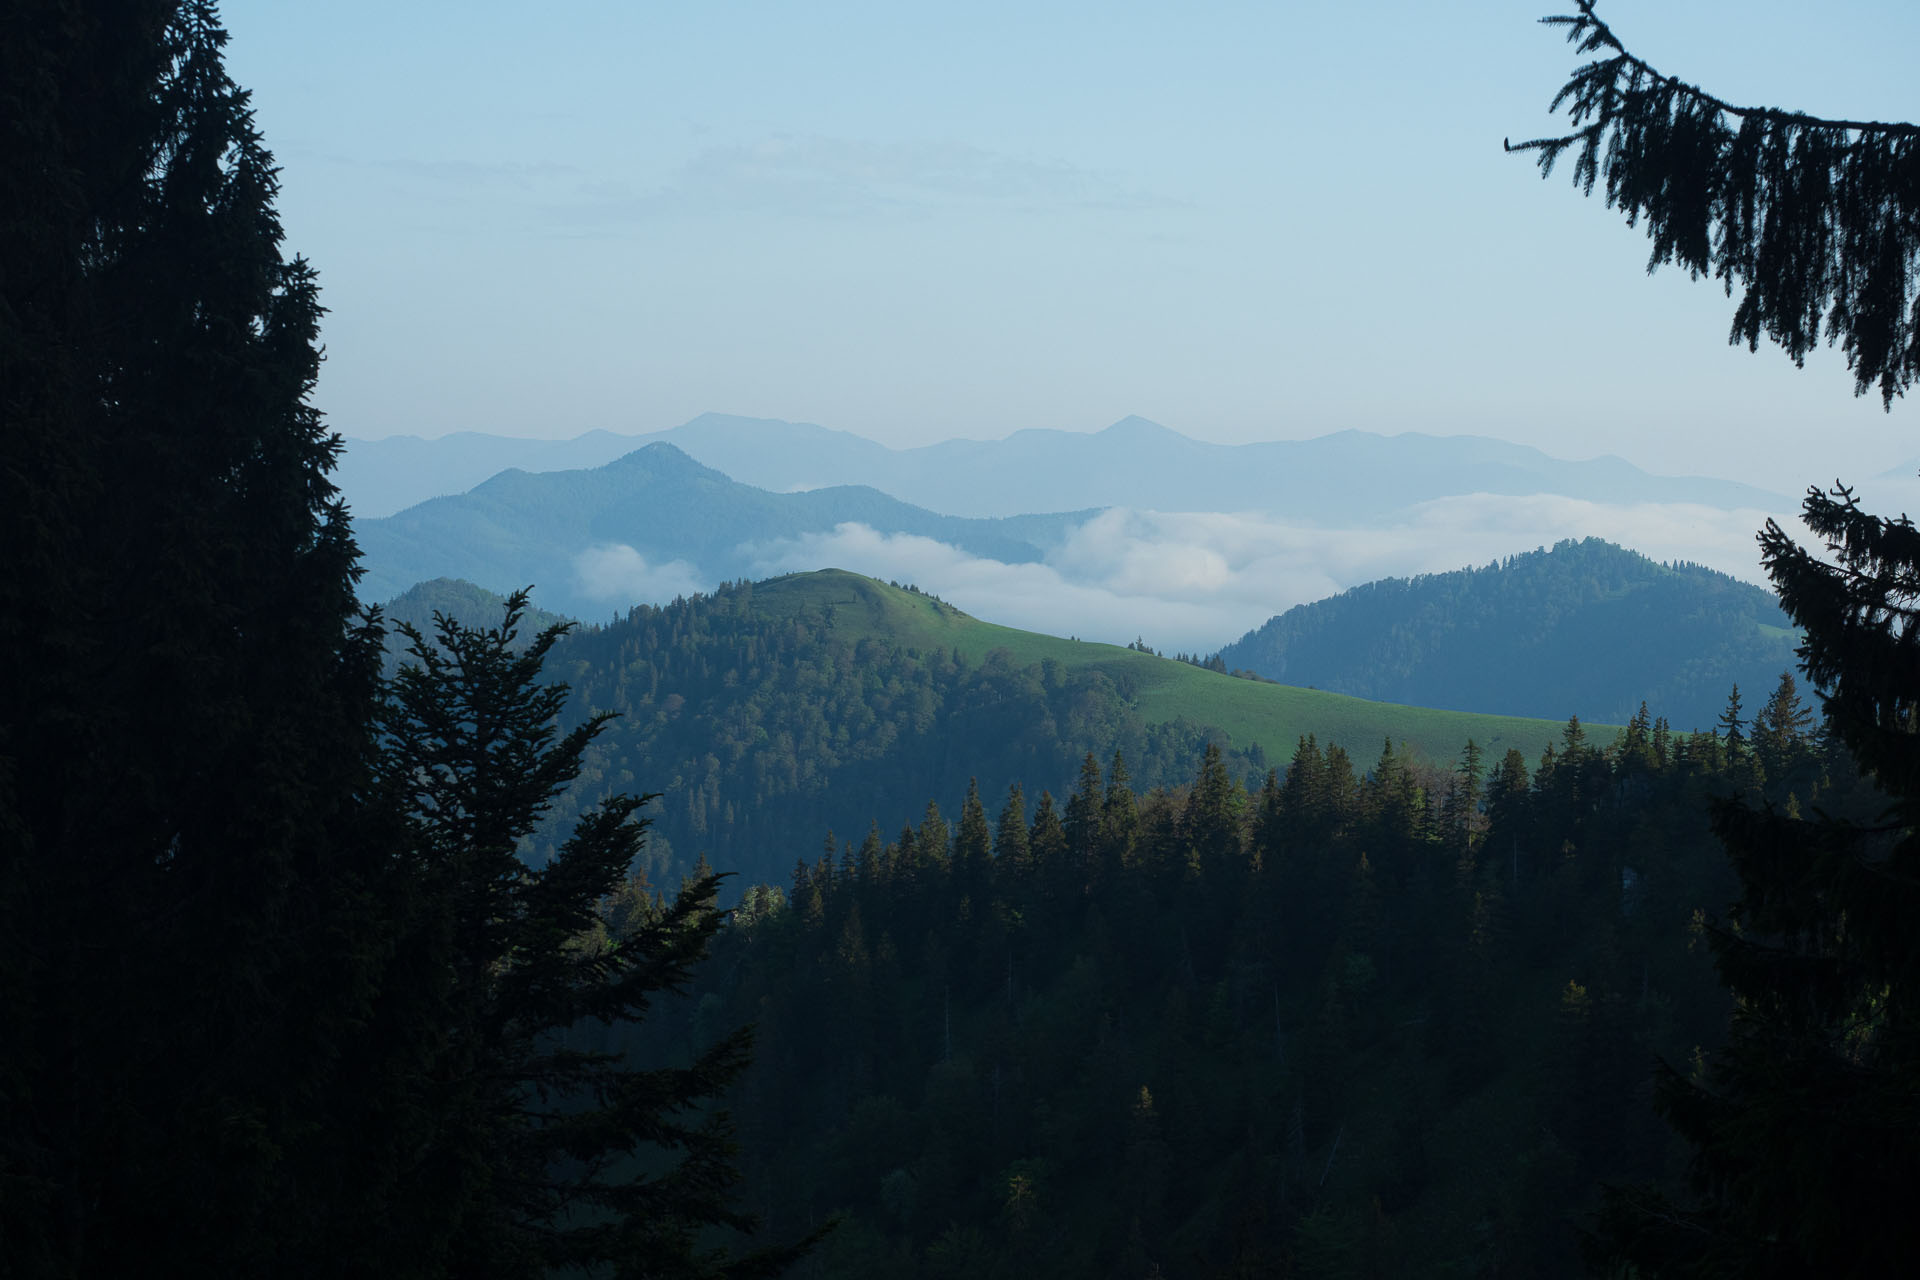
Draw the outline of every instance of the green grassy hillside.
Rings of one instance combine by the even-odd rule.
[[[874,639],[921,651],[956,650],[976,664],[994,649],[1006,649],[1020,666],[1054,661],[1069,673],[1102,673],[1126,695],[1147,724],[1184,719],[1226,731],[1237,748],[1259,743],[1271,758],[1285,760],[1302,734],[1343,746],[1361,762],[1371,762],[1384,739],[1402,743],[1437,762],[1451,762],[1469,737],[1493,758],[1516,746],[1531,761],[1560,735],[1564,722],[1441,710],[1372,701],[1317,690],[1245,680],[1119,646],[1067,639],[1014,629],[973,618],[937,598],[833,568],[772,579],[751,587],[752,612],[773,621],[808,616],[823,620],[832,633],[846,640]],[[1613,726],[1588,726],[1596,741],[1605,742]]]

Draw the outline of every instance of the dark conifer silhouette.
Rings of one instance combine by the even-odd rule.
[[[1658,70],[1629,52],[1595,12],[1594,0],[1577,0],[1579,12],[1542,19],[1565,30],[1581,53],[1601,55],[1579,68],[1553,99],[1552,110],[1567,109],[1573,132],[1509,146],[1535,152],[1544,176],[1572,151],[1574,183],[1589,195],[1604,180],[1604,198],[1634,225],[1644,220],[1652,246],[1648,269],[1669,263],[1742,291],[1729,340],[1756,349],[1762,337],[1781,346],[1799,364],[1824,334],[1844,350],[1859,394],[1876,386],[1888,408],[1920,372],[1920,125],[1824,118],[1776,108],[1737,106]]]
[[[576,1043],[676,983],[715,927],[708,879],[670,906],[622,897],[636,928],[616,947],[597,944],[593,906],[620,886],[637,832],[628,800],[590,815],[547,871],[526,873],[512,857],[528,811],[571,775],[581,738],[545,741],[553,698],[525,686],[530,667],[493,633],[444,632],[454,656],[402,680],[396,717],[379,720],[383,634],[354,601],[355,548],[329,473],[339,445],[308,400],[320,367],[316,274],[281,252],[276,166],[220,56],[227,37],[209,0],[28,0],[0,21],[0,762],[0,1270],[11,1276],[528,1274],[544,1264],[598,1261],[620,1276],[765,1269],[779,1257],[716,1258],[698,1228],[733,1224],[724,1135],[687,1116],[736,1069],[743,1043],[725,1038],[686,1070],[638,1074]],[[643,1177],[613,1165],[648,1143],[684,1157]]]
[[[498,628],[468,628],[441,616],[435,644],[405,624],[411,662],[397,674],[384,722],[385,777],[402,812],[411,893],[400,941],[406,964],[383,1004],[390,1024],[440,1029],[415,1047],[408,1078],[431,1086],[437,1104],[413,1110],[414,1131],[399,1136],[411,1158],[403,1174],[417,1218],[409,1226],[454,1275],[510,1277],[574,1268],[637,1276],[765,1275],[779,1271],[797,1251],[775,1250],[730,1260],[701,1237],[710,1228],[749,1229],[751,1221],[731,1205],[733,1143],[724,1115],[710,1107],[748,1062],[750,1040],[742,1029],[721,1036],[682,1068],[642,1067],[626,1060],[618,1031],[662,997],[682,990],[724,919],[714,900],[720,880],[703,862],[670,903],[660,902],[611,939],[597,932],[600,905],[618,892],[644,840],[643,796],[616,795],[582,817],[547,866],[531,869],[519,856],[529,835],[580,772],[582,754],[607,717],[596,717],[562,736],[555,727],[566,686],[540,683],[541,663],[564,626],[549,627],[526,645],[515,643],[527,596],[514,594]]]
[[[1803,514],[1831,560],[1799,547],[1771,520],[1760,536],[1764,562],[1786,609],[1806,635],[1799,652],[1834,732],[1890,802],[1882,822],[1869,827],[1728,799],[1716,804],[1713,821],[1740,881],[1740,897],[1709,937],[1723,981],[1738,999],[1727,1046],[1699,1071],[1663,1070],[1660,1109],[1693,1147],[1694,1204],[1680,1207],[1647,1187],[1615,1189],[1601,1218],[1595,1254],[1645,1275],[1871,1275],[1897,1270],[1920,1243],[1910,1199],[1920,1186],[1920,1028],[1913,1005],[1920,992],[1920,848],[1913,835],[1920,812],[1920,637],[1920,536],[1909,521],[1866,514],[1845,487],[1808,493]],[[1888,407],[1919,374],[1920,126],[1818,118],[1779,109],[1737,107],[1648,66],[1580,0],[1578,13],[1548,19],[1595,60],[1579,69],[1553,102],[1569,109],[1575,132],[1527,143],[1546,172],[1571,149],[1576,183],[1589,192],[1604,177],[1607,203],[1648,224],[1654,267],[1666,261],[1743,289],[1731,337],[1755,348],[1763,335],[1800,362],[1823,333],[1845,351],[1860,393],[1876,385]],[[1775,730],[1800,721],[1786,683],[1754,729],[1768,754],[1792,737]],[[1737,695],[1722,720],[1730,762],[1743,756]]]
[[[380,852],[352,805],[368,776],[379,636],[355,621],[353,541],[327,474],[338,446],[307,399],[320,365],[316,277],[305,261],[282,257],[275,165],[220,57],[225,36],[209,3],[122,1],[9,5],[0,33],[0,575],[0,1189],[0,1252],[13,1274],[230,1274],[311,1268],[369,1190],[336,1084],[342,1038],[361,1022],[381,954],[370,890]]]

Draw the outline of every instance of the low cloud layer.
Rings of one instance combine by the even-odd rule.
[[[1554,496],[1460,495],[1420,505],[1397,524],[1382,528],[1330,528],[1295,524],[1270,515],[1109,510],[1080,526],[1040,564],[1011,565],[975,557],[927,538],[882,534],[860,524],[754,549],[756,565],[769,574],[832,566],[920,585],[972,614],[1014,626],[1119,643],[1141,636],[1161,650],[1213,651],[1284,610],[1381,577],[1417,575],[1479,565],[1569,538],[1599,536],[1660,560],[1689,559],[1755,583],[1764,583],[1754,539],[1768,513],[1668,504],[1613,506]]]
[[[1109,510],[1081,525],[1040,563],[1010,564],[973,555],[930,538],[882,533],[851,522],[830,532],[740,548],[755,577],[834,567],[921,586],[980,618],[1027,629],[1122,644],[1138,636],[1162,651],[1211,652],[1287,609],[1381,577],[1418,575],[1480,565],[1570,538],[1598,536],[1660,560],[1688,559],[1764,585],[1754,538],[1769,513],[1674,504],[1615,506],[1549,495],[1522,497],[1475,494],[1422,503],[1387,528],[1332,528],[1292,523],[1274,515]],[[713,585],[715,579],[680,561],[654,567],[630,547],[601,547],[579,558],[582,587],[597,598],[659,601]]]
[[[664,603],[677,597],[711,589],[713,582],[692,565],[682,559],[652,564],[635,548],[620,543],[591,547],[574,558],[575,586],[581,596],[622,607],[636,603]]]
[[[621,222],[667,216],[775,213],[816,218],[847,218],[993,208],[1030,212],[1049,210],[1131,211],[1172,207],[1177,203],[1139,188],[1119,174],[1081,167],[1062,160],[999,153],[949,141],[922,140],[880,141],[813,135],[779,133],[709,145],[688,158],[666,183],[648,190],[613,181],[588,184],[560,210],[573,221]]]

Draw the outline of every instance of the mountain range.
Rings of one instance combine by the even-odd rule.
[[[458,433],[430,440],[407,436],[348,441],[335,477],[357,516],[382,517],[432,497],[464,492],[508,468],[537,472],[597,467],[651,443],[665,443],[743,483],[778,492],[846,485],[867,485],[908,503],[955,515],[1002,517],[1037,511],[1116,506],[1165,511],[1268,511],[1303,520],[1347,522],[1394,514],[1423,501],[1462,494],[1555,495],[1607,503],[1690,503],[1720,509],[1791,510],[1784,496],[1723,479],[1656,476],[1613,456],[1578,461],[1558,459],[1532,448],[1485,437],[1344,431],[1305,440],[1223,445],[1198,440],[1136,416],[1095,433],[1027,429],[997,440],[954,440],[897,450],[847,432],[810,424],[708,413],[667,431],[635,436],[596,430],[564,441]]]
[[[654,443],[593,469],[539,473],[505,470],[464,494],[433,499],[389,517],[355,521],[365,572],[359,590],[367,601],[387,600],[420,581],[443,577],[464,579],[499,592],[530,585],[541,607],[581,617],[597,617],[639,601],[690,593],[720,580],[762,575],[762,557],[772,548],[855,521],[881,534],[914,534],[1007,564],[1032,563],[1092,511],[980,520],[942,515],[902,502],[872,488],[846,485],[795,493],[776,493],[743,484],[696,462],[671,444]]]

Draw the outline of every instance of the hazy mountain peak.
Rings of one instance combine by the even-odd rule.
[[[1118,439],[1126,441],[1145,440],[1175,440],[1183,442],[1191,442],[1190,438],[1168,427],[1137,415],[1128,415],[1095,434],[1102,439]]]
[[[508,466],[539,472],[594,468],[647,444],[671,444],[705,467],[776,494],[858,483],[931,510],[977,517],[1118,505],[1164,511],[1267,511],[1297,519],[1360,522],[1394,519],[1418,503],[1464,494],[1555,495],[1603,503],[1685,502],[1728,510],[1754,508],[1785,515],[1792,500],[1727,481],[1651,475],[1614,457],[1574,462],[1490,437],[1406,432],[1391,436],[1350,428],[1308,439],[1226,445],[1203,442],[1136,414],[1094,433],[1032,428],[995,440],[958,439],[912,448],[891,448],[861,436],[815,424],[707,413],[668,431],[630,437],[598,431],[564,442],[464,435],[439,441],[353,442],[336,477],[358,517],[380,516],[437,494],[466,491]]]
[[[717,476],[722,474],[700,463],[684,450],[667,441],[655,441],[624,454],[604,465],[610,467],[645,468],[657,474],[680,475],[708,474]]]
[[[880,536],[907,535],[1005,565],[1034,563],[1094,512],[1079,511],[1001,520],[955,518],[903,503],[868,485],[838,485],[801,493],[782,493],[735,481],[668,442],[657,440],[596,467],[533,474],[506,469],[466,495],[440,498],[389,517],[355,522],[366,574],[359,588],[366,599],[388,598],[411,583],[438,577],[460,577],[498,591],[534,583],[540,604],[586,618],[646,599],[667,598],[714,582],[757,574],[803,553],[805,544],[852,523]]]

